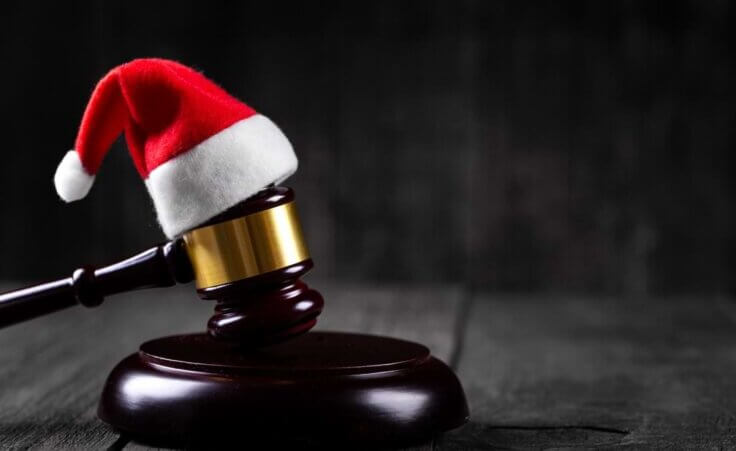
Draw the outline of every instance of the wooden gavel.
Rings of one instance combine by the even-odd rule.
[[[214,339],[243,346],[259,346],[282,341],[305,332],[314,326],[323,306],[322,295],[298,279],[314,266],[307,250],[294,204],[294,192],[286,187],[269,187],[171,242],[154,247],[123,261],[100,268],[85,266],[74,271],[71,277],[5,293],[0,295],[0,328],[79,304],[89,307],[99,306],[106,296],[138,289],[170,286],[195,280],[199,298],[216,301],[215,314],[208,320],[207,331]]]

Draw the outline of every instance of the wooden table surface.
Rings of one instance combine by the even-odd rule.
[[[533,449],[563,447],[663,447],[721,449],[736,448],[736,303],[727,299],[690,297],[658,299],[638,299],[560,296],[510,296],[471,292],[452,286],[358,286],[310,281],[325,294],[326,308],[317,327],[388,335],[422,342],[457,371],[466,391],[471,410],[471,423],[414,449]],[[213,306],[196,298],[190,286],[116,296],[97,309],[74,308],[0,331],[0,447],[42,449],[149,449],[117,434],[96,418],[95,409],[104,379],[115,364],[145,340],[169,334],[201,331]]]

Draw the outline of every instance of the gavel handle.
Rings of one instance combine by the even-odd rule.
[[[152,248],[123,261],[97,269],[87,266],[75,270],[71,277],[26,288],[0,294],[0,328],[14,324],[79,304],[90,308],[101,304],[105,296],[138,289],[171,286],[177,283],[186,283],[192,280],[192,271],[181,240],[175,240]]]

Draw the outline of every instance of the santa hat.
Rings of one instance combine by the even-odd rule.
[[[124,131],[131,156],[152,197],[159,221],[166,235],[172,238],[200,225],[271,184],[281,182],[297,170],[297,160],[291,145],[279,128],[267,118],[233,97],[195,70],[173,61],[158,59],[139,59],[114,68],[96,86],[83,117],[74,149],[66,154],[57,169],[54,181],[59,196],[66,202],[82,199],[89,191],[106,153],[118,136]]]

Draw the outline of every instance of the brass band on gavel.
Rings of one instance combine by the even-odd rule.
[[[266,273],[304,261],[310,258],[303,236],[294,201],[282,205],[228,221],[192,230],[184,235],[187,251],[192,264],[198,289],[213,287]]]

